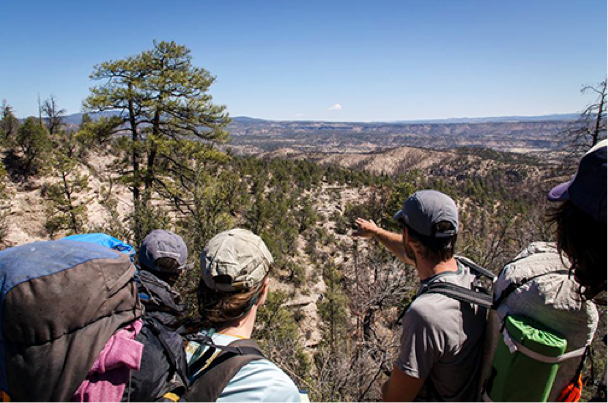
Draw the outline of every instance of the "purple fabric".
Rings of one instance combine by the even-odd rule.
[[[143,344],[134,340],[142,327],[142,320],[137,320],[128,326],[117,331],[108,341],[89,371],[85,380],[79,387],[72,397],[72,401],[79,402],[120,402],[129,378],[130,370],[139,370],[143,351]]]
[[[568,181],[570,182],[563,183],[551,189],[547,196],[548,200],[553,201],[564,201],[569,199],[568,189],[574,180]]]

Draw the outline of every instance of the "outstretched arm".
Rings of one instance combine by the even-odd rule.
[[[414,262],[406,256],[404,248],[402,235],[400,234],[385,230],[379,227],[371,220],[366,220],[362,218],[357,218],[355,222],[359,229],[352,234],[354,236],[363,237],[368,239],[373,237],[383,245],[398,258],[407,264],[414,265]]]

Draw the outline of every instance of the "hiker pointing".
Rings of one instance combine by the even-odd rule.
[[[384,230],[371,221],[360,218],[356,220],[359,230],[352,235],[376,239],[404,262],[415,267],[421,283],[417,296],[403,314],[403,330],[399,357],[388,381],[382,386],[383,401],[441,400],[452,401],[475,401],[477,391],[477,375],[480,367],[481,343],[485,329],[486,311],[481,306],[460,300],[441,292],[429,292],[438,287],[469,291],[476,277],[468,265],[455,258],[454,251],[459,227],[457,207],[453,200],[443,193],[433,190],[423,190],[415,193],[405,201],[403,207],[394,217],[401,225],[401,233],[395,233]]]

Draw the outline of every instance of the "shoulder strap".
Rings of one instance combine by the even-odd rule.
[[[475,304],[486,308],[490,308],[493,306],[491,293],[481,289],[477,291],[451,283],[443,282],[434,282],[425,287],[418,295],[414,297],[410,303],[406,306],[398,317],[395,324],[401,324],[403,318],[407,310],[414,301],[419,297],[427,293],[432,293],[441,294],[460,301]]]
[[[190,389],[183,400],[190,401],[203,401],[212,402],[216,401],[230,381],[240,369],[250,362],[264,358],[263,354],[256,342],[253,340],[245,339],[247,340],[237,340],[231,343],[227,346],[218,346],[214,344],[207,351],[211,351],[217,348],[223,350],[220,354],[216,356],[202,375],[194,381]]]
[[[455,256],[455,259],[459,262],[468,267],[478,274],[482,275],[488,278],[493,281],[496,279],[496,275],[489,270],[477,264],[471,260],[465,257],[461,256]]]
[[[181,379],[183,384],[187,388],[189,384],[189,380],[187,374],[187,365],[185,355],[183,351],[183,340],[179,334],[170,332],[161,324],[152,318],[146,318],[146,322],[149,324],[151,329],[158,339],[170,361],[170,365],[175,372]],[[174,348],[171,347],[171,342],[173,342]]]
[[[428,285],[428,286],[420,295],[428,293],[435,293],[442,294],[457,300],[478,305],[489,309],[492,305],[492,299],[491,295],[482,292],[478,292],[455,284],[444,282],[436,282]]]

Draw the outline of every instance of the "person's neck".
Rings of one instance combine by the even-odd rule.
[[[420,280],[423,281],[433,276],[443,272],[454,272],[458,270],[458,266],[457,261],[453,258],[451,258],[446,261],[431,261],[423,259],[419,256],[417,256],[417,262],[416,267],[418,274]]]
[[[251,338],[251,336],[255,322],[257,311],[257,305],[254,305],[245,316],[233,324],[218,331],[218,333],[228,335],[234,336],[242,338],[247,339]]]

